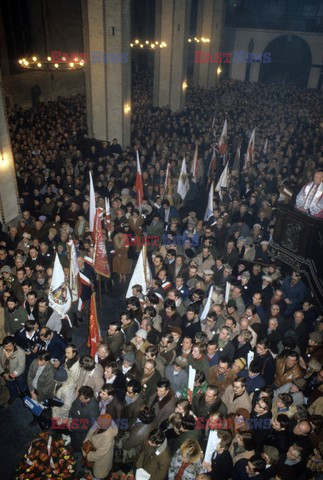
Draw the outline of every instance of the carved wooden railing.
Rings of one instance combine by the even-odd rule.
[[[319,306],[323,309],[323,220],[311,216],[301,212],[287,205],[280,204],[274,230],[273,241],[271,244],[271,252],[273,257],[289,265],[306,276],[311,289]]]

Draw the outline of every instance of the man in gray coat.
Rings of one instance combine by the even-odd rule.
[[[28,386],[32,399],[39,402],[43,402],[47,398],[52,398],[54,390],[55,384],[54,376],[55,372],[55,369],[50,360],[50,353],[46,351],[41,351],[38,356],[32,363],[29,370],[27,380]]]
[[[161,378],[157,384],[157,393],[151,396],[149,400],[148,405],[154,409],[155,415],[155,421],[158,426],[165,420],[167,420],[172,413],[174,413],[175,408],[176,404],[176,399],[171,389],[170,385],[170,381],[166,378]]]
[[[177,398],[181,399],[183,390],[187,387],[188,381],[188,374],[186,369],[187,367],[187,359],[183,357],[179,356],[175,360],[174,364],[166,367],[166,377],[169,379],[171,387]]]

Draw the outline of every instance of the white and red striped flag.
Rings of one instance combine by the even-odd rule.
[[[225,155],[226,152],[228,147],[227,132],[227,118],[224,123],[223,129],[220,137],[219,144],[219,151],[220,155]]]
[[[96,209],[95,193],[93,183],[92,175],[91,171],[89,171],[90,183],[90,193],[89,212],[89,229],[92,233],[93,232],[94,226],[94,221]]]
[[[95,226],[93,234],[94,236],[94,246],[93,267],[96,273],[103,276],[110,278],[110,270],[108,262],[107,253],[105,243],[105,238],[103,235],[101,222],[103,217],[103,211],[100,207],[96,210],[95,221]]]
[[[254,156],[255,142],[255,129],[253,129],[249,142],[247,151],[245,157],[244,170],[246,170],[252,164]]]
[[[107,232],[109,232],[111,229],[111,216],[110,201],[105,196],[105,223]]]
[[[199,174],[198,149],[198,143],[196,140],[196,144],[195,151],[193,157],[192,167],[191,171],[192,177],[192,182],[193,180],[196,184],[198,182]]]
[[[141,212],[143,196],[143,186],[141,168],[138,149],[136,152],[137,162],[136,182],[135,184],[136,188],[137,196],[137,204],[140,211]]]

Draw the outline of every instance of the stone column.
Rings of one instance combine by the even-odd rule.
[[[154,69],[154,83],[153,102],[155,106],[162,107],[168,104],[173,111],[180,111],[183,107],[185,103],[186,84],[187,80],[186,75],[187,62],[186,61],[188,32],[190,9],[190,0],[156,0],[155,23],[155,34],[156,40],[166,42],[167,48],[155,50]]]
[[[222,34],[224,23],[225,5],[223,0],[200,0],[199,5],[198,13],[197,32],[196,37],[200,39],[202,37],[211,39],[209,43],[202,43],[204,42],[195,43],[195,50],[205,52],[207,58],[208,54],[209,54],[213,57],[215,53],[222,52]],[[217,82],[217,68],[221,65],[214,63],[194,63],[193,84],[197,86],[208,88],[215,86]]]
[[[116,137],[119,143],[125,148],[130,142],[131,90],[130,26],[130,0],[83,0],[83,25],[85,52],[89,54],[89,60],[85,66],[86,93],[88,120],[88,128],[89,136],[102,140],[111,140]]]
[[[107,86],[106,95],[107,133],[109,140],[117,138],[119,142],[124,148],[130,144],[131,91],[131,68],[130,45],[131,40],[130,35],[130,20],[131,16],[130,7],[130,0],[105,0],[105,51],[109,58],[113,59],[113,55],[120,54],[126,54],[121,56],[118,62],[106,62],[106,71]]]
[[[18,191],[16,179],[14,161],[8,127],[4,95],[2,85],[1,72],[0,74],[0,217],[2,223],[7,223],[18,217],[21,212],[18,202]]]

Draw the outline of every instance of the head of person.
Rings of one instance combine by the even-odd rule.
[[[161,378],[157,383],[157,396],[159,400],[160,400],[166,396],[169,393],[170,389],[170,381],[167,379],[169,378]]]
[[[94,392],[92,388],[88,386],[81,386],[78,392],[79,400],[80,400],[82,404],[88,404],[94,396]]]
[[[199,460],[200,460],[202,455],[202,451],[198,441],[192,438],[189,438],[183,442],[180,448],[180,455],[183,463],[193,464]]]
[[[244,377],[238,376],[234,381],[233,386],[233,390],[235,395],[237,396],[241,396],[245,392],[246,388],[246,380]]]
[[[83,355],[80,360],[80,367],[86,371],[91,371],[95,369],[95,362],[94,358],[88,355]]]
[[[157,448],[161,446],[165,440],[165,438],[166,438],[164,433],[161,429],[155,428],[149,435],[148,440],[148,444],[150,447]]]
[[[208,405],[212,405],[217,401],[218,397],[218,387],[214,385],[208,385],[208,386],[205,392],[205,403]]]
[[[253,455],[248,461],[246,468],[247,475],[250,477],[255,477],[259,474],[261,474],[265,471],[266,467],[266,463],[264,459],[263,459],[261,455]]]

